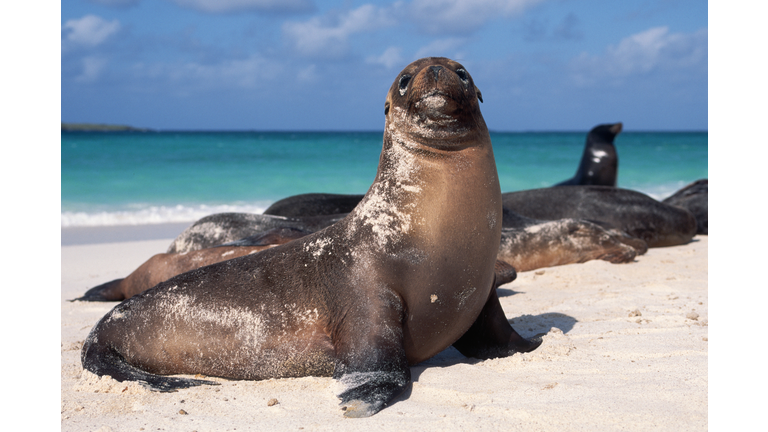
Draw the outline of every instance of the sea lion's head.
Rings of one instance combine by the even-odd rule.
[[[480,112],[479,104],[482,100],[482,95],[475,85],[471,76],[461,64],[450,59],[439,57],[430,57],[415,61],[404,68],[395,80],[390,89],[385,104],[386,129],[395,141],[407,145],[419,145],[442,151],[449,151],[463,148],[488,134],[487,128]]]

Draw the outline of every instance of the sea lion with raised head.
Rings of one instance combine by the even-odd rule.
[[[494,288],[494,271],[502,221],[501,195],[490,138],[478,106],[479,93],[467,71],[458,63],[444,58],[425,58],[408,65],[393,83],[386,100],[383,146],[376,179],[359,205],[344,219],[320,231],[273,248],[181,274],[118,305],[95,325],[84,343],[81,356],[84,369],[119,380],[137,380],[158,391],[212,383],[204,380],[162,376],[174,374],[196,374],[249,380],[313,375],[335,377],[345,387],[339,396],[346,417],[367,417],[379,411],[410,384],[410,366],[429,358],[452,344],[464,355],[481,358],[503,357],[537,348],[542,339],[525,340],[509,325]]]
[[[622,122],[612,124],[601,124],[590,130],[587,136],[584,151],[575,176],[568,180],[556,184],[556,186],[567,185],[592,185],[617,186],[618,157],[614,143],[615,137],[622,131]]]

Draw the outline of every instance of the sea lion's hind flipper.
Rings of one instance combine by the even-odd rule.
[[[136,381],[151,390],[161,392],[174,392],[179,389],[202,385],[220,385],[216,382],[204,380],[163,376],[152,374],[129,364],[116,350],[104,344],[92,343],[88,339],[83,349],[81,360],[84,369],[100,376],[107,375],[120,382],[129,381]]]
[[[531,352],[540,346],[542,342],[541,337],[524,338],[515,331],[509,323],[499,302],[496,290],[491,290],[489,298],[479,316],[467,332],[452,345],[460,352],[467,357],[486,359],[510,356],[517,352]]]
[[[97,286],[90,289],[81,297],[70,300],[71,302],[78,301],[100,301],[104,302],[109,301],[121,301],[125,299],[125,296],[122,291],[121,284],[124,279],[120,278],[121,279],[116,279]]]

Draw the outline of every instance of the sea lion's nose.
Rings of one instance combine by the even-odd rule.
[[[444,68],[441,66],[430,66],[429,68],[432,72],[436,82],[438,79],[438,78],[440,71]]]

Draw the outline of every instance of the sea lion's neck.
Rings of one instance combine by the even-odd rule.
[[[501,195],[490,140],[487,135],[457,150],[447,151],[428,147],[417,141],[404,140],[402,135],[392,134],[388,123],[376,179],[366,195],[354,211],[352,218],[363,225],[370,227],[374,243],[381,250],[387,250],[396,245],[417,242],[419,247],[439,240],[440,236],[457,235],[462,243],[465,236],[477,236],[478,230],[485,232],[480,238],[500,236],[501,216]]]

